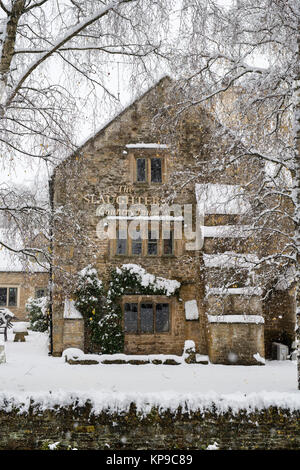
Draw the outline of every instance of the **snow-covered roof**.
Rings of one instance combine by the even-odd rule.
[[[81,319],[83,318],[81,313],[76,309],[75,305],[75,301],[70,299],[65,299],[64,304],[64,311],[63,315],[64,319]]]
[[[264,324],[264,319],[262,316],[258,315],[244,315],[240,314],[242,315],[207,315],[208,321],[210,323],[245,323]]]
[[[195,187],[196,196],[198,207],[202,214],[242,214],[250,209],[250,205],[245,196],[245,193],[242,187],[238,185],[217,184],[209,183],[204,184],[196,184]]]
[[[262,295],[263,291],[262,287],[256,286],[247,287],[235,288],[215,288],[206,286],[206,291],[208,294],[219,295],[225,295],[229,294],[238,295]]]
[[[223,267],[228,268],[233,267],[246,268],[254,266],[257,263],[259,263],[259,258],[254,254],[241,254],[233,252],[223,252],[225,253],[209,254],[203,254],[203,259],[205,266],[209,268],[218,267]]]
[[[218,226],[202,226],[201,229],[203,237],[210,238],[244,238],[249,236],[252,232],[251,227],[244,225],[222,225]]]

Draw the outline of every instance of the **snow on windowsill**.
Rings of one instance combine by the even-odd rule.
[[[134,143],[128,144],[127,143],[126,148],[150,148],[163,149],[167,149],[168,147],[169,146],[165,144],[153,143],[146,143],[140,142],[142,143]]]

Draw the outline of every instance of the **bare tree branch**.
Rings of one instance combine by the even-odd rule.
[[[19,80],[17,84],[11,92],[8,98],[5,103],[4,108],[9,106],[20,89],[23,84],[26,80],[36,68],[63,46],[63,45],[89,26],[101,18],[105,16],[116,7],[121,5],[136,0],[116,0],[114,1],[91,17],[85,20],[74,28],[61,39],[58,40],[56,44],[45,53],[36,61],[32,64],[31,64],[27,70]]]
[[[3,11],[8,15],[10,14],[10,11],[6,7],[3,2],[4,1],[0,0],[0,6]]]

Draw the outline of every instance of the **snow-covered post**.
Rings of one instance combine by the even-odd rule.
[[[192,364],[196,363],[196,353],[195,342],[191,340],[186,340],[184,346],[183,356],[186,363],[191,364],[192,362]]]

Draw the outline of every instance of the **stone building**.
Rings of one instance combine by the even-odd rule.
[[[53,296],[52,329],[53,355],[60,355],[68,347],[84,348],[84,321],[73,305],[74,284],[78,271],[92,264],[103,281],[108,280],[109,270],[126,265],[136,265],[131,269],[142,269],[155,276],[180,283],[179,296],[159,296],[143,294],[125,295],[121,300],[125,338],[124,352],[130,354],[182,354],[185,340],[194,340],[197,353],[208,355],[213,363],[261,364],[266,353],[270,358],[272,341],[282,341],[289,345],[293,341],[295,318],[293,290],[289,287],[274,292],[266,299],[263,289],[249,267],[256,265],[262,251],[266,252],[266,245],[258,246],[253,236],[245,237],[251,205],[243,188],[250,179],[254,179],[259,163],[255,162],[250,167],[246,160],[221,172],[216,165],[213,181],[192,177],[197,169],[194,156],[201,154],[208,165],[215,164],[216,155],[221,155],[225,146],[232,145],[229,138],[221,141],[214,137],[216,126],[213,118],[201,108],[187,110],[176,120],[169,103],[176,98],[172,93],[171,80],[166,77],[120,113],[71,155],[56,167],[51,183],[53,211],[58,209],[59,217],[54,216],[53,231]],[[140,236],[121,238],[131,221],[139,221]],[[168,213],[161,212],[155,215],[153,207],[176,205],[176,209]],[[116,227],[116,238],[102,235],[110,226]],[[154,229],[150,232],[149,223],[155,221]],[[133,204],[142,206],[130,212]]]
[[[49,275],[47,271],[34,263],[25,264],[15,257],[4,248],[0,252],[0,308],[8,308],[15,316],[14,321],[27,321],[26,302],[31,297],[40,297],[47,295],[48,289]]]

